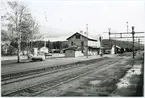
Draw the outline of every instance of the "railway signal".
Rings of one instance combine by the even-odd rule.
[[[133,60],[135,55],[134,50],[134,34],[135,36],[134,26],[132,26],[132,32],[133,44],[132,48],[133,50]]]
[[[109,40],[112,38],[118,39],[121,38],[132,38],[132,43],[133,43],[132,47],[133,51],[133,60],[135,56],[135,50],[134,49],[135,45],[134,47],[135,40],[134,42],[135,38],[134,40],[135,37],[138,38],[145,38],[144,36],[134,36],[136,35],[134,34],[141,33],[145,33],[143,32],[135,32],[134,29],[136,27],[132,26],[132,32],[128,32],[116,33],[111,33],[110,30],[110,28],[108,33],[109,35]],[[132,37],[125,37],[121,36],[124,34],[132,34]],[[115,35],[115,37],[111,37],[111,35]],[[120,37],[116,37],[116,35],[120,35]],[[116,46],[116,45],[115,44],[115,46]],[[115,48],[115,50],[116,50],[116,49]]]

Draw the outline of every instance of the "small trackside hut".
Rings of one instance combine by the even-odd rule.
[[[71,47],[67,48],[63,51],[65,51],[65,57],[77,57],[84,56],[83,52],[81,48],[82,47]]]

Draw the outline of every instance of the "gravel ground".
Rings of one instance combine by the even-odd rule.
[[[91,63],[90,65],[86,66],[76,67],[78,68],[72,68],[72,69],[60,72],[47,75],[40,77],[35,78],[27,80],[14,83],[6,85],[2,85],[2,93],[12,91],[16,89],[22,88],[33,84],[39,83],[39,82],[51,80],[53,78],[54,78],[70,73],[68,74],[73,73],[77,72],[75,71],[80,71],[85,68],[91,68],[92,67]],[[106,61],[102,61],[96,65],[92,64],[94,65],[92,66],[96,66],[99,64],[101,64],[101,62],[104,63],[109,61],[111,60],[104,60]]]
[[[117,89],[117,85],[116,85],[123,76],[125,76],[126,72],[134,65],[134,61],[130,57],[122,56],[124,57],[119,57],[115,55],[113,56],[108,55],[107,57],[112,57],[112,61],[114,61],[116,58],[119,62],[120,63],[116,63],[109,66],[107,66],[100,70],[92,71],[92,73],[85,76],[79,78],[75,80],[64,84],[43,93],[37,96],[125,96],[123,95],[130,96],[134,96],[136,92],[135,91],[137,87],[137,86],[128,87],[127,89],[121,89],[123,90]],[[89,68],[90,65],[90,67],[92,66],[91,64],[88,66],[84,66],[77,68],[73,68],[70,70],[68,70],[52,74],[43,76],[44,77],[39,77],[32,79],[11,84],[5,85],[2,86],[2,93],[6,92],[4,91],[9,91],[20,88],[28,86],[32,84],[38,83],[44,81],[50,80],[57,77],[68,74],[78,72],[76,71],[80,71],[84,68]],[[21,70],[26,70],[32,68],[40,68],[40,64],[42,68],[43,67],[54,66],[59,64],[56,63],[62,64],[66,64],[72,62],[80,61],[97,58],[100,58],[100,56],[92,56],[87,59],[86,57],[70,58],[58,58],[45,61],[41,62],[35,62],[8,66],[2,67],[3,69],[7,68],[7,72],[11,67],[11,71],[14,70],[13,67],[17,68],[23,68],[25,64],[26,67],[23,69]],[[139,83],[140,77],[141,76],[134,76],[130,81],[136,85]],[[119,92],[121,91],[125,91],[125,93]],[[102,61],[105,62],[107,62],[107,60]],[[97,66],[100,63],[96,63]],[[136,62],[139,64],[140,64],[140,62]]]
[[[143,89],[142,85],[138,84],[141,83],[143,81],[139,79],[142,76],[138,76],[136,75],[131,78],[130,77],[130,82],[134,84],[131,86],[126,87],[128,88],[117,89],[117,87],[116,85],[119,81],[133,65],[140,64],[142,63],[140,61],[139,63],[136,59],[137,63],[133,60],[129,58],[125,60],[122,59],[120,62],[120,63],[113,65],[115,66],[110,66],[110,67],[100,72],[93,72],[93,73],[86,76],[82,77],[77,80],[67,83],[51,90],[44,93],[38,96],[68,96],[104,96],[139,96],[143,94],[138,95],[137,93],[138,91],[138,87],[139,87],[139,91]],[[136,85],[140,85],[138,86]]]
[[[63,75],[67,73],[69,72],[67,71],[71,72],[75,72],[74,71],[80,70],[80,68],[75,69],[77,68],[75,68],[73,69],[64,71],[52,74],[42,76],[42,77],[33,78],[28,80],[17,82],[6,85],[2,85],[2,90],[1,90],[3,94],[5,91],[11,91],[19,88],[23,88],[30,85],[35,84],[39,82],[48,81],[46,80],[51,80],[51,78],[55,78]],[[87,69],[87,66],[83,66],[82,68],[81,66],[81,69],[84,68],[86,67]]]
[[[43,93],[38,96],[97,96],[96,89],[94,86],[95,86],[103,81],[104,78],[105,80],[107,76],[107,72],[110,71],[108,70],[115,66],[116,68],[118,67],[117,64],[119,63],[115,63],[115,64],[110,65],[112,66],[107,66],[103,68],[105,69],[93,71],[91,74],[87,75],[76,80],[62,85],[58,87]],[[120,64],[124,64],[126,62],[124,61],[120,61]]]

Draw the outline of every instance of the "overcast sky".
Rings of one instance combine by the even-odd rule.
[[[41,26],[40,32],[50,37],[62,37],[69,36],[74,33],[82,30],[85,31],[86,29],[86,24],[88,24],[88,28],[89,34],[95,37],[99,34],[103,35],[103,32],[108,32],[108,28],[111,28],[112,33],[113,32],[126,32],[127,30],[126,22],[128,21],[129,29],[130,32],[131,30],[131,26],[135,26],[135,31],[145,31],[145,5],[144,1],[138,1],[140,0],[134,1],[123,1],[94,1],[63,1],[37,0],[23,0],[24,3],[28,4],[28,7],[32,13],[32,14],[39,22]],[[107,34],[104,34],[104,38],[108,38]]]

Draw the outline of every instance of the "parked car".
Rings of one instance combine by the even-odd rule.
[[[52,56],[52,54],[50,53],[45,53],[45,56]]]
[[[39,52],[37,56],[32,56],[31,59],[33,61],[39,60],[42,61],[46,59],[45,56],[45,54],[43,52]]]
[[[106,50],[105,49],[104,54],[110,54],[112,52],[110,50]]]

